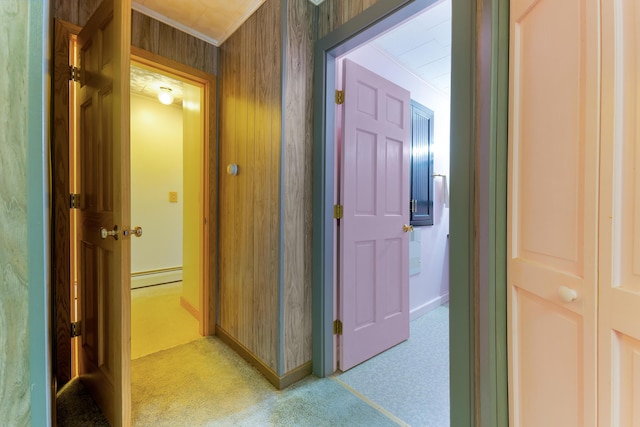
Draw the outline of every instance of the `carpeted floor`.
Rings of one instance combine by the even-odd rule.
[[[256,370],[216,338],[208,337],[187,344],[138,359],[132,362],[132,396],[133,424],[137,426],[176,426],[180,425],[199,426],[211,425],[230,426],[378,426],[397,425],[393,421],[332,380],[311,377],[283,391],[278,391]]]
[[[352,388],[376,404],[381,406],[411,426],[438,427],[449,427],[450,411],[449,386],[449,313],[448,304],[438,307],[410,323],[410,338],[397,346],[344,373],[337,374],[333,379]]]
[[[101,427],[109,427],[109,423],[91,397],[88,391],[82,384],[80,380],[76,377],[64,386],[57,395],[56,400],[56,425],[59,427],[84,427],[88,426]]]
[[[412,322],[409,340],[349,371],[330,378],[309,377],[283,391],[278,391],[256,370],[215,337],[207,337],[173,348],[161,351],[132,361],[132,418],[134,426],[382,426],[403,425],[445,427],[449,425],[448,306],[443,306]],[[58,426],[77,426],[108,425],[78,380],[71,382],[57,400]]]
[[[131,358],[134,359],[196,340],[200,338],[198,320],[179,304],[182,293],[182,282],[176,282],[167,284],[139,288],[131,290]]]

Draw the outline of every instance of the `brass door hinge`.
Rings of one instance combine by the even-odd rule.
[[[341,219],[343,218],[344,210],[343,206],[338,204],[337,204],[335,205],[334,206],[334,218],[337,219]]]
[[[71,338],[77,337],[81,335],[81,326],[79,321],[77,322],[72,322],[71,325],[70,334],[71,332]]]
[[[70,208],[73,209],[80,209],[80,194],[77,194],[73,193],[71,194],[70,195]]]
[[[72,81],[76,82],[80,81],[80,70],[78,67],[71,65],[69,67],[70,75],[69,80]]]
[[[336,104],[340,105],[344,103],[345,95],[345,94],[343,90],[336,90],[335,93],[335,100]]]
[[[342,335],[343,331],[343,326],[341,320],[334,320],[333,325],[333,329],[334,335]]]

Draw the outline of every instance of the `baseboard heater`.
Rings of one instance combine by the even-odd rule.
[[[133,289],[162,284],[180,281],[182,280],[182,267],[173,267],[171,268],[159,269],[155,270],[136,272],[131,274],[131,288]]]

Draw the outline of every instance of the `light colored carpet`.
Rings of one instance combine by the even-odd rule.
[[[132,409],[134,426],[395,426],[395,422],[333,380],[310,377],[282,391],[278,391],[256,370],[215,337],[208,337],[132,361]]]
[[[134,359],[196,340],[200,338],[198,321],[180,305],[180,297],[182,293],[182,282],[166,284],[131,290],[131,357]]]
[[[450,425],[449,362],[449,311],[448,304],[439,307],[411,322],[409,340],[393,348],[346,372],[336,375],[334,379],[347,385],[390,412],[411,426],[446,427]]]

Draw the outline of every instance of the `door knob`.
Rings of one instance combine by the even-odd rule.
[[[130,235],[138,237],[141,237],[143,233],[143,231],[142,227],[138,226],[137,226],[133,229],[126,230],[128,229],[123,230],[123,235],[125,238],[129,236]]]
[[[407,224],[403,225],[403,230],[405,233],[408,232],[412,232],[414,231],[414,227],[410,225],[405,225]]]
[[[558,290],[558,293],[561,299],[566,303],[570,303],[575,300],[577,299],[577,292],[573,289],[569,288],[565,286],[561,286]]]
[[[108,236],[112,236],[115,240],[118,240],[118,235],[119,231],[117,225],[115,225],[112,231],[111,229],[110,231],[103,227],[100,228],[100,234],[102,239],[106,239]]]

